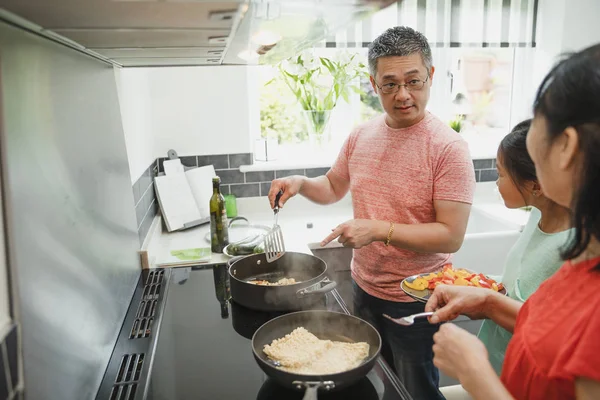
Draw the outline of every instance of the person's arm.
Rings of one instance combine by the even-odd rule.
[[[476,400],[508,400],[513,398],[502,383],[488,360],[488,353],[484,344],[476,336],[453,324],[449,323],[442,325],[433,337],[434,343],[432,348],[434,355],[433,364],[450,377],[458,379],[465,390]]]
[[[502,383],[500,379],[489,363],[485,365],[481,365],[477,371],[460,381],[463,387],[471,396],[475,400],[513,400],[513,397]]]
[[[436,222],[431,223],[413,224],[394,224],[394,229],[391,237],[390,244],[397,247],[418,252],[433,253],[454,253],[459,250],[463,242],[471,207],[470,204],[448,201],[443,201],[439,200],[434,202],[434,206],[436,214]],[[389,233],[392,221],[379,221],[378,235],[375,240],[385,242]]]
[[[349,182],[343,179],[334,173],[329,171],[326,175],[314,178],[304,178],[301,186],[299,192],[301,195],[318,204],[332,204],[342,199],[346,195],[349,190]]]
[[[511,298],[505,295],[494,292],[492,292],[488,299],[485,309],[486,309],[486,317],[490,319],[510,333],[514,333],[514,330],[518,314],[523,304],[522,302]],[[490,289],[482,289],[486,291]]]
[[[335,228],[321,243],[323,247],[336,238],[346,247],[359,248],[375,241],[386,242],[393,223],[393,229],[390,244],[397,247],[418,252],[428,253],[455,253],[461,246],[463,241],[471,206],[466,203],[439,200],[433,202],[436,213],[436,222],[417,224],[399,224],[388,221],[370,220],[357,219],[348,221]]]
[[[580,377],[575,380],[575,392],[577,400],[595,400],[600,399],[600,382],[586,378]]]
[[[438,155],[434,156],[433,173],[433,205],[435,212],[435,222],[394,227],[391,242],[394,246],[418,252],[437,253],[453,253],[459,250],[463,243],[474,194],[475,184],[475,178],[473,166],[468,147],[466,142],[458,140],[446,145]],[[389,229],[389,222],[383,239],[386,240]]]
[[[283,193],[279,201],[279,206],[282,207],[289,199],[297,194],[301,195],[316,203],[324,205],[335,203],[344,197],[349,189],[349,182],[330,171],[326,175],[314,178],[308,178],[304,176],[293,176],[275,180],[271,184],[269,195],[268,195],[272,208],[274,208],[274,202],[278,192],[282,189]]]
[[[487,318],[492,320],[505,329],[512,333],[514,330],[518,313],[521,308],[523,303],[488,289],[471,287],[463,287],[448,285],[440,285],[434,290],[425,307],[425,311],[433,311],[434,313],[429,319],[431,323],[437,323],[450,321],[456,318],[460,315],[466,315],[473,319],[480,319]]]

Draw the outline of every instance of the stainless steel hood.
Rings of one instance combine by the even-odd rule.
[[[117,65],[127,67],[240,64],[240,65],[276,62],[333,34],[339,29],[395,2],[394,0],[249,0],[214,1],[198,0],[0,0],[0,18]]]

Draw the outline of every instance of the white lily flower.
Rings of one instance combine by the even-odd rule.
[[[317,77],[316,82],[318,85],[326,88],[330,88],[333,85],[334,81],[333,77],[329,74],[328,70],[327,72],[323,74],[319,74]]]

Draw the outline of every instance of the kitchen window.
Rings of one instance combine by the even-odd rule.
[[[279,158],[290,159],[301,155],[304,161],[308,157],[307,161],[327,164],[336,156],[344,140],[355,126],[371,118],[381,110],[377,97],[373,93],[369,80],[365,78],[353,82],[369,93],[366,97],[355,93],[350,94],[347,102],[340,98],[332,113],[329,124],[332,138],[331,145],[317,148],[310,146],[305,122],[302,115],[301,108],[293,94],[281,79],[276,79],[280,73],[275,66],[264,66],[259,68],[259,74],[260,133],[263,138],[277,139],[279,143]],[[350,54],[356,54],[361,61],[366,64],[366,49],[338,49],[316,48],[312,50],[315,56],[333,59]]]
[[[408,25],[424,33],[429,38],[436,69],[428,109],[448,124],[455,120],[461,120],[460,132],[469,144],[473,158],[494,158],[500,141],[516,123],[529,114],[530,104],[527,98],[532,70],[532,59],[535,48],[535,21],[537,9],[535,0],[519,0],[483,2],[468,0],[459,1],[406,0],[393,5],[315,45],[314,55],[334,58],[342,52],[355,52],[363,63],[367,63],[367,45],[387,27],[398,25]],[[264,85],[279,73],[275,67],[261,65],[259,94],[260,122],[260,133],[263,137],[276,138],[279,142],[279,159],[290,163],[302,156],[298,162],[327,165],[334,160],[344,140],[354,127],[383,111],[368,79],[363,79],[360,83],[365,95],[352,94],[348,102],[340,101],[331,116],[332,145],[325,149],[313,149],[309,144],[299,105],[293,95],[283,83]]]

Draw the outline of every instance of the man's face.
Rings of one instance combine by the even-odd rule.
[[[429,72],[423,62],[421,55],[417,53],[407,56],[396,56],[382,57],[377,60],[377,69],[375,77],[371,76],[371,82],[375,91],[379,96],[382,105],[387,115],[386,121],[391,128],[403,128],[411,126],[423,119],[430,94],[430,89],[434,73],[434,67]],[[418,81],[425,82],[421,89],[409,89],[405,86],[398,87],[393,85],[401,85],[413,83]],[[393,87],[394,93],[383,93]]]

